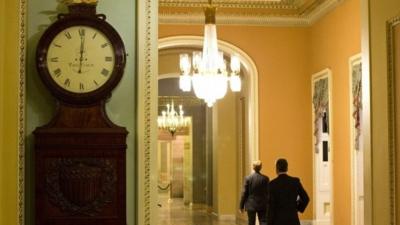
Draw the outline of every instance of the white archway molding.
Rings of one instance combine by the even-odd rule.
[[[159,74],[158,76],[158,80],[172,78],[179,78],[180,74],[178,73],[168,73],[164,74]]]
[[[218,40],[218,46],[219,50],[227,54],[234,54],[238,56],[245,71],[245,74],[249,76],[249,104],[247,108],[249,115],[249,120],[247,126],[249,133],[249,150],[250,166],[252,160],[259,159],[259,126],[258,93],[258,73],[257,68],[254,62],[248,54],[241,49],[234,45],[225,41]],[[159,51],[170,49],[195,47],[196,48],[202,48],[203,44],[203,37],[199,36],[173,36],[159,39],[158,43],[158,47]],[[158,76],[158,79],[161,79],[173,77],[178,77],[179,74],[172,73],[170,74],[163,74]]]

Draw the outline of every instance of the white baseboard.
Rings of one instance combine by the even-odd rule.
[[[329,225],[332,223],[330,221],[324,220],[313,220],[312,223],[312,225]]]
[[[313,220],[301,220],[300,223],[301,221],[301,225],[313,225],[314,224]]]
[[[212,215],[218,219],[220,221],[236,221],[236,216],[233,214],[224,214],[220,215],[214,212],[212,212]]]

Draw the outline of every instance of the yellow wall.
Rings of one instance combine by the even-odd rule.
[[[342,225],[351,225],[351,173],[350,134],[350,119],[349,110],[350,103],[349,94],[349,58],[354,55],[361,52],[360,0],[346,0],[332,12],[312,26],[311,33],[311,43],[310,72],[315,73],[329,67],[332,71],[332,91],[333,115],[332,119],[333,125],[333,172],[334,176],[333,185],[334,189],[333,198],[334,223]]]
[[[237,169],[237,154],[234,153],[237,148],[237,137],[236,124],[234,121],[237,119],[235,111],[236,107],[236,95],[229,91],[223,100],[217,101],[213,108],[213,122],[215,126],[213,136],[213,145],[214,157],[216,169],[215,171],[217,180],[213,197],[213,203],[217,203],[213,207],[215,211],[219,215],[233,215],[237,212],[238,204],[236,201],[238,195],[236,175]]]
[[[18,24],[19,22],[18,1],[14,0],[9,0],[0,2],[0,12],[1,16],[0,27],[0,77],[0,129],[1,134],[0,143],[0,225],[14,225],[17,221],[17,165],[18,137],[18,102],[19,72],[19,35]]]

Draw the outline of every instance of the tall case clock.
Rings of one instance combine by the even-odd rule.
[[[36,62],[38,73],[45,86],[57,100],[56,114],[48,124],[37,128],[34,132],[35,144],[35,225],[126,225],[126,180],[125,176],[126,164],[126,138],[128,133],[125,128],[115,125],[108,117],[105,110],[105,103],[121,79],[124,71],[126,54],[122,39],[114,28],[105,21],[106,16],[102,14],[96,14],[96,3],[68,3],[69,14],[58,14],[58,20],[45,31],[38,44],[36,54]]]

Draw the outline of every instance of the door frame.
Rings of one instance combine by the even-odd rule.
[[[258,92],[258,71],[255,63],[247,53],[238,47],[226,41],[218,40],[218,45],[219,49],[225,53],[230,54],[236,54],[239,58],[244,68],[243,68],[249,76],[249,104],[247,109],[249,113],[247,128],[249,133],[248,137],[249,143],[249,149],[251,149],[249,158],[251,161],[248,162],[250,166],[252,161],[259,158],[259,115]],[[158,49],[159,51],[167,49],[195,47],[202,48],[204,39],[202,36],[182,35],[177,35],[179,36],[174,36],[162,38],[159,39],[158,44]],[[174,77],[178,77],[181,75],[177,73],[172,73],[168,74],[160,74],[158,79]]]
[[[354,124],[354,120],[352,116],[354,108],[352,99],[354,98],[352,90],[353,81],[352,76],[353,66],[357,64],[362,64],[361,54],[357,54],[349,58],[349,102],[350,130],[350,148],[351,154],[350,152],[351,162],[350,160],[351,168],[351,224],[356,225],[358,220],[357,221],[358,215],[357,217],[356,212],[358,212],[357,207],[356,197],[358,192],[357,191],[357,187],[356,182],[357,182],[356,158],[356,151],[354,148],[354,131],[355,133]],[[359,142],[362,143],[362,141]],[[364,149],[359,149],[362,150]]]

